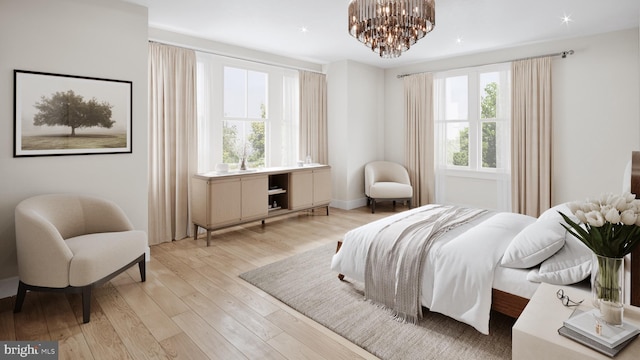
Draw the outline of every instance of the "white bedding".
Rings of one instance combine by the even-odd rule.
[[[494,284],[494,273],[506,248],[513,237],[525,227],[537,220],[533,217],[511,213],[489,213],[467,224],[455,228],[434,242],[426,256],[421,276],[421,304],[433,311],[439,312],[470,325],[487,335],[491,301],[491,289]],[[365,263],[370,243],[381,228],[400,218],[421,210],[421,208],[415,208],[371,223],[352,230],[345,235],[341,249],[333,257],[331,266],[333,270],[358,281],[364,282]],[[525,279],[524,271],[510,271],[515,269],[500,269],[501,279],[508,279],[509,275],[503,274],[517,274]],[[530,298],[529,290],[519,289],[515,295],[527,294]],[[504,291],[514,293],[508,289],[499,289]],[[510,282],[504,280],[505,287]]]

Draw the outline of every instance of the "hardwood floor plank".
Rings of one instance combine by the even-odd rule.
[[[58,341],[58,355],[59,359],[94,359],[94,357],[80,326],[76,326],[63,329],[58,329],[52,336],[52,341]]]
[[[228,342],[232,344],[249,359],[265,359],[284,360],[281,354],[243,326],[243,325],[217,306],[205,296],[201,294],[192,294],[183,300],[203,319],[213,328],[225,338]]]
[[[22,308],[22,311],[14,315],[16,338],[21,340],[34,341],[50,341],[51,339],[49,333],[39,299],[41,294],[37,292],[27,292]],[[63,296],[65,295],[59,294],[57,296]]]
[[[274,325],[255,310],[221,288],[209,283],[203,279],[199,284],[200,293],[205,296],[218,307],[223,310],[261,339],[267,340],[281,333],[281,329]],[[274,311],[278,310],[274,305]]]
[[[166,253],[156,252],[155,258],[147,264],[151,264],[151,267],[147,269],[147,278],[153,277],[159,281],[179,298],[190,294],[197,291],[183,279],[182,279],[175,273],[162,264],[160,258],[167,255]]]
[[[149,276],[145,282],[140,284],[144,292],[148,294],[165,313],[170,317],[174,316],[189,310],[189,309],[176,294],[172,292],[170,288],[164,285],[157,277]]]
[[[325,358],[315,352],[287,333],[283,333],[268,341],[269,345],[276,349],[288,359],[293,360],[300,360],[304,359],[313,360],[320,360],[331,359],[329,358]]]
[[[139,317],[119,294],[110,294],[97,297],[103,311],[119,335],[131,356],[136,359],[168,359],[167,355]]]
[[[93,296],[91,304],[91,318],[89,323],[80,325],[82,333],[94,359],[100,360],[117,359],[132,359],[120,337],[110,321],[106,316],[97,300]],[[68,300],[76,318],[76,323],[82,323],[82,315],[81,300],[79,296],[71,295],[66,295]]]
[[[169,337],[179,334],[181,330],[170,318],[142,288],[137,283],[122,286],[118,286],[117,289],[127,303],[148,329],[157,341],[161,341]]]
[[[54,333],[59,330],[67,330],[74,327],[77,327],[79,324],[75,322],[76,319],[73,311],[64,293],[42,293],[40,296],[40,300],[45,321],[46,321],[47,327],[52,337],[57,337]]]
[[[206,354],[198,348],[197,344],[183,332],[181,333],[161,341],[160,344],[169,356],[177,360],[201,360],[207,358]]]
[[[352,359],[375,359],[376,357],[354,345],[347,347],[340,343],[341,337],[335,334],[331,333],[335,338],[326,335],[328,330],[311,320],[306,318],[309,321],[303,321],[290,314],[283,310],[281,310],[267,316],[267,319],[316,353],[327,359],[343,360]],[[356,352],[360,354],[354,354]]]
[[[241,352],[213,328],[204,320],[193,312],[188,311],[172,318],[203,352],[211,359],[229,360],[240,359],[248,359]],[[197,294],[192,294],[187,297],[198,296]]]
[[[13,310],[4,310],[0,312],[0,339],[11,341],[16,341],[16,336],[14,318]]]
[[[51,340],[58,341],[59,349],[59,357],[63,359],[94,359],[85,337],[67,298],[64,294],[54,293],[42,293],[40,297],[43,313],[44,313]]]

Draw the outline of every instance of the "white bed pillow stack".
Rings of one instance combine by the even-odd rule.
[[[568,215],[572,220],[578,222],[577,218],[573,215],[566,204],[562,204],[549,209],[539,216],[536,222],[526,227],[515,237],[507,248],[501,262],[501,266],[514,268],[527,269],[540,265],[539,268],[532,269],[528,274],[527,279],[534,282],[543,282],[560,285],[566,285],[579,282],[590,276],[592,255],[590,249],[568,232],[560,223],[564,221],[558,212]]]

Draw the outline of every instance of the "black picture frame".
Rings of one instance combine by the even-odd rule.
[[[129,81],[21,70],[14,70],[14,157],[105,154],[132,153],[132,82]]]

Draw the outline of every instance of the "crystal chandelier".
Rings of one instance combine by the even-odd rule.
[[[396,58],[409,48],[433,29],[435,25],[435,0],[351,0],[349,7],[349,33],[383,58]]]

